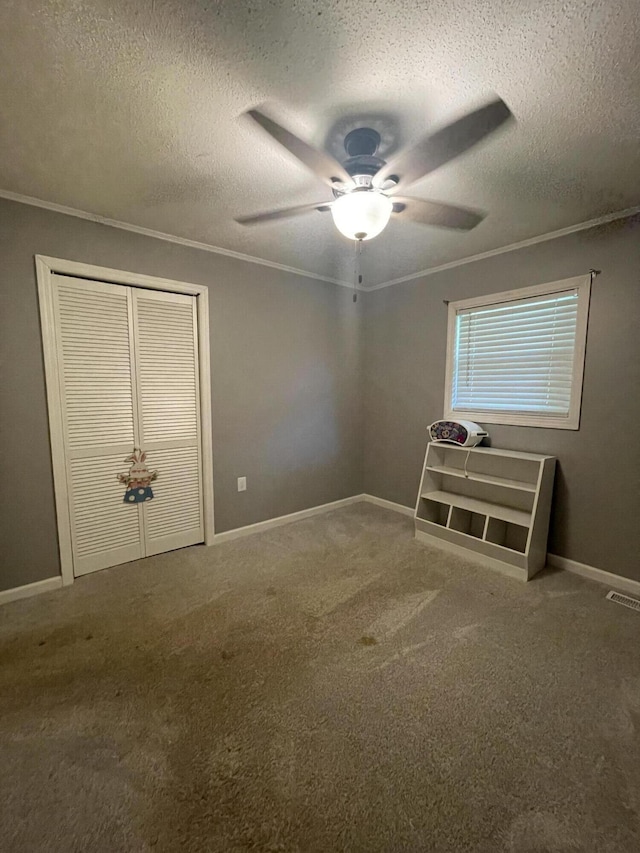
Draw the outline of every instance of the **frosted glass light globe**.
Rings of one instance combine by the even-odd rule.
[[[392,201],[386,196],[376,191],[355,191],[339,197],[331,206],[331,211],[335,225],[343,235],[351,240],[368,240],[380,234],[388,224],[393,207]]]

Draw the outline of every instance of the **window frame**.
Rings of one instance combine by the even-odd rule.
[[[445,382],[444,418],[452,420],[471,420],[476,422],[561,429],[579,430],[589,309],[592,276],[588,274],[543,284],[468,299],[448,302],[448,317]],[[456,319],[459,311],[540,296],[549,295],[568,290],[577,290],[578,304],[570,407],[568,416],[546,416],[531,412],[503,412],[487,410],[452,409],[452,390],[456,327]]]

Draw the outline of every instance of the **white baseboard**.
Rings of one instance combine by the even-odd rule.
[[[414,512],[412,508],[368,494],[358,494],[350,497],[242,527],[220,533],[214,536],[214,544],[230,541],[338,509],[360,502],[367,502],[411,517]],[[547,558],[547,565],[555,567],[607,585],[612,588],[636,595],[640,595],[640,581],[631,579],[566,558],[548,553]],[[0,605],[61,588],[64,584],[60,575],[22,586],[0,591]]]
[[[405,515],[413,517],[414,513],[414,508],[403,505],[368,494],[362,494],[361,499],[365,501],[387,509],[395,511]]]
[[[350,497],[270,519],[250,525],[215,534],[213,544],[219,544],[230,541],[338,509],[353,504],[365,501],[409,515],[413,515],[413,510],[407,507],[369,495],[359,494]],[[63,586],[63,581],[60,575],[30,584],[10,589],[0,591],[0,605],[13,601],[57,589]]]
[[[640,595],[640,581],[635,580],[560,556],[549,553],[547,555],[546,564],[607,585],[611,588],[636,595]],[[361,498],[366,501],[391,510],[410,516],[414,514],[415,509],[367,494],[363,494]]]
[[[251,535],[290,523],[341,508],[364,500],[364,495],[357,495],[285,515],[277,517],[246,526],[215,534],[214,539],[214,545]]]
[[[597,581],[615,589],[635,595],[640,595],[640,582],[601,569],[571,560],[567,557],[560,557],[555,554],[547,554],[547,565],[563,570],[593,581]],[[378,498],[373,495],[362,495],[362,499],[369,502],[406,515],[413,515],[414,511],[411,507]],[[417,533],[415,538],[420,538]],[[478,557],[475,553],[474,559]]]
[[[62,580],[61,576],[56,576],[18,587],[0,591],[0,605],[54,590],[62,587]]]
[[[579,575],[583,577],[603,583],[615,589],[630,593],[640,594],[640,581],[635,580],[628,578],[585,564],[563,557],[549,553],[547,556],[547,565],[562,569]]]
[[[350,497],[270,519],[250,525],[215,534],[213,544],[218,544],[247,536],[290,523],[334,510],[360,502],[366,502],[410,516],[414,514],[413,508],[399,504],[368,494],[358,494]]]

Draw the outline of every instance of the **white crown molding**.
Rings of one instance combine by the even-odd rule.
[[[186,247],[217,254],[279,270],[285,272],[353,289],[353,283],[347,282],[300,269],[246,254],[154,230],[124,222],[107,218],[100,215],[6,190],[0,189],[0,198],[40,208],[138,234],[176,244]]]
[[[224,256],[348,288],[353,290],[353,283],[344,281],[242,253],[116,220],[110,219],[100,215],[7,190],[0,189],[0,198],[44,209],[183,246]],[[608,214],[555,231],[540,235],[518,242],[416,272],[403,277],[368,287],[360,288],[360,292],[371,292],[431,275],[436,273],[557,238],[631,216],[640,213],[640,205]]]
[[[611,213],[580,223],[530,238],[498,248],[426,269],[392,280],[368,287],[363,289],[364,292],[370,292],[407,282],[443,271],[499,255],[558,238],[632,216],[640,213],[640,205]]]

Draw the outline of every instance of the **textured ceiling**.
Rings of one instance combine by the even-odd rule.
[[[636,0],[259,0],[5,0],[0,6],[0,188],[340,279],[351,279],[354,249],[334,228],[329,214],[312,213],[304,218],[246,229],[232,221],[235,215],[326,199],[328,190],[241,114],[257,104],[301,136],[339,155],[343,132],[366,120],[381,129],[387,151],[393,151],[498,93],[508,103],[518,120],[471,152],[414,185],[411,194],[487,210],[488,217],[475,231],[463,235],[396,220],[364,250],[365,284],[369,286],[632,206],[640,201],[640,17]]]

